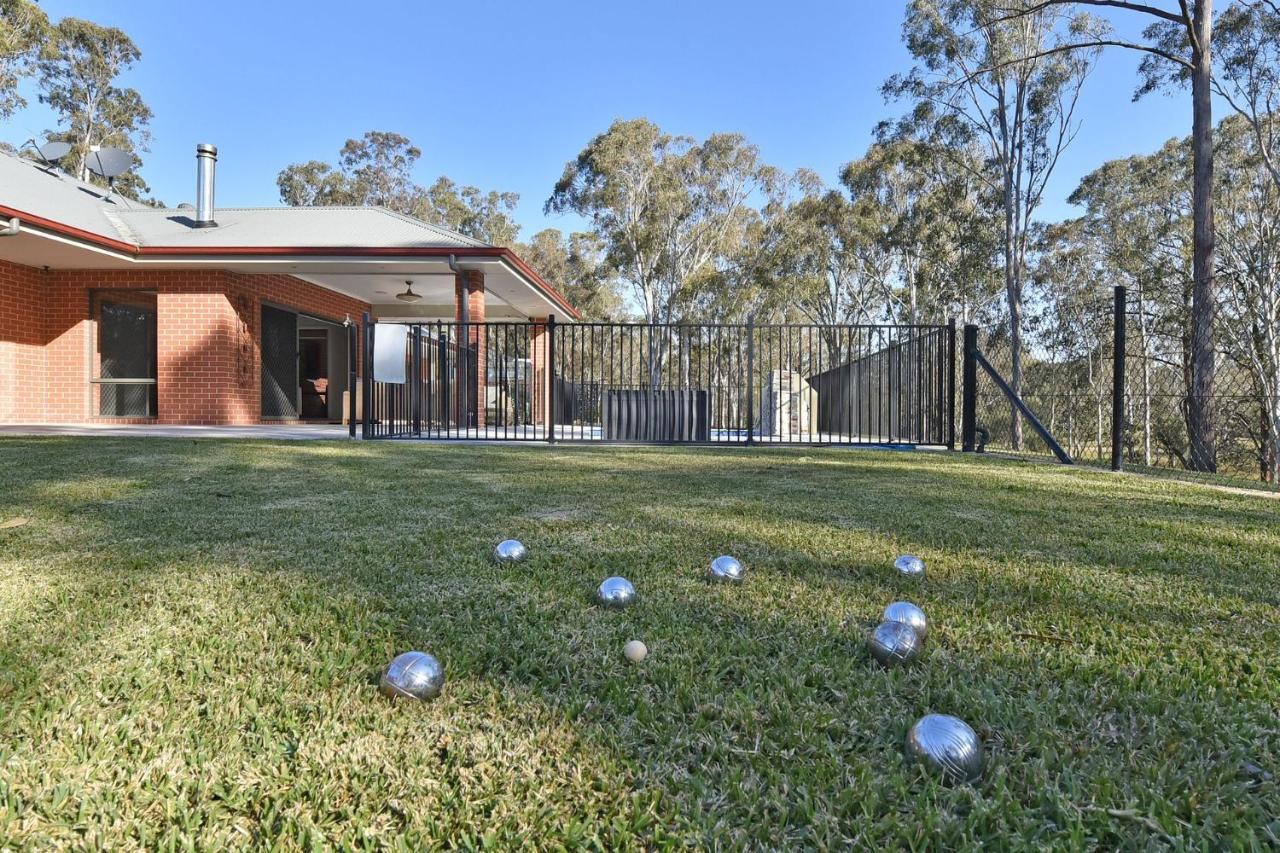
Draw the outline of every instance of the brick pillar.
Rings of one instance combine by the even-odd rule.
[[[467,321],[465,346],[459,346],[456,412],[460,426],[484,427],[486,420],[487,373],[485,330],[485,298],[484,273],[468,269],[455,277],[455,319],[459,322]],[[459,345],[464,344],[460,336]]]
[[[546,421],[547,409],[549,401],[549,383],[552,375],[548,369],[548,329],[545,318],[533,318],[532,322],[536,324],[530,329],[530,349],[532,392],[532,421],[534,425],[543,425]]]

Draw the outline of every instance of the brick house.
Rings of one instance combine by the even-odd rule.
[[[366,313],[376,320],[538,321],[551,316],[570,321],[577,313],[561,294],[509,249],[487,245],[456,232],[375,207],[214,208],[214,147],[197,147],[197,205],[170,209],[147,207],[71,177],[46,164],[0,152],[0,423],[89,423],[240,424],[343,421],[355,396],[347,393],[350,341]]]

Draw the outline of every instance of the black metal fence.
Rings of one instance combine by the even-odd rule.
[[[365,324],[365,436],[520,441],[777,444],[953,445],[955,326],[578,323],[433,323],[408,325],[402,383],[374,379],[372,353],[378,324]]]

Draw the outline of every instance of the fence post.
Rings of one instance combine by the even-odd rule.
[[[409,397],[412,410],[412,416],[411,420],[414,437],[421,437],[421,411],[422,407],[421,390],[421,325],[416,323],[411,326],[410,341],[410,376],[411,388]]]
[[[368,439],[372,438],[373,378],[373,324],[369,313],[365,312],[362,316],[363,346],[362,417],[362,439]]]
[[[955,443],[956,386],[955,382],[956,360],[956,322],[954,316],[948,320],[948,343],[947,404],[948,408],[947,423],[947,446],[949,450],[954,451]]]
[[[549,315],[547,321],[547,342],[546,346],[547,360],[546,370],[547,376],[547,411],[546,415],[547,433],[547,440],[550,445],[555,443],[555,425],[556,418],[555,395],[556,382],[555,367],[555,334],[556,324],[554,315]]]
[[[1126,379],[1126,307],[1127,291],[1125,286],[1117,285],[1114,289],[1114,309],[1112,415],[1111,458],[1111,470],[1120,472],[1123,468],[1123,438],[1125,415],[1124,411]]]
[[[965,324],[964,331],[962,414],[962,451],[971,452],[975,451],[976,433],[977,363],[976,359],[978,326],[974,324]]]
[[[754,445],[754,384],[755,380],[754,363],[754,315],[748,319],[747,330],[747,388],[746,415],[748,426],[747,445]]]

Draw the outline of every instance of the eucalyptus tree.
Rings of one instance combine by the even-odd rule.
[[[1137,449],[1144,464],[1151,465],[1159,449],[1178,459],[1184,467],[1191,467],[1189,437],[1193,428],[1187,403],[1193,384],[1192,342],[1189,322],[1194,294],[1191,168],[1185,154],[1185,140],[1175,138],[1154,153],[1110,161],[1083,178],[1069,200],[1086,208],[1082,220],[1085,235],[1095,244],[1101,270],[1099,281],[1127,286],[1132,328],[1128,349],[1138,360],[1129,380],[1138,386],[1127,395],[1134,413],[1128,418],[1141,431]],[[1179,402],[1174,410],[1163,410],[1156,404],[1167,397]],[[1099,287],[1098,298],[1104,298],[1105,287]]]
[[[47,42],[50,27],[47,15],[33,0],[0,0],[0,120],[6,120],[27,104],[19,88],[21,80],[34,72],[42,49]]]
[[[1273,0],[1243,0],[1226,8],[1215,24],[1214,42],[1216,56],[1212,87],[1228,106],[1248,124],[1256,151],[1273,182],[1280,188],[1280,152],[1276,152],[1280,131],[1280,4]]]
[[[534,234],[527,244],[520,246],[520,255],[546,279],[559,289],[587,320],[604,320],[621,317],[622,302],[613,279],[605,267],[601,242],[595,234],[588,232],[577,232],[566,235],[556,228],[546,228]]]
[[[964,151],[976,140],[983,145],[987,160],[981,176],[997,195],[1004,221],[1002,256],[1012,355],[1011,388],[1021,394],[1022,379],[1024,286],[1031,226],[1051,174],[1079,128],[1074,116],[1080,90],[1096,62],[1097,49],[1063,50],[1080,37],[1097,40],[1104,34],[1101,25],[1087,14],[1069,13],[1045,3],[1017,0],[1013,12],[996,0],[910,0],[903,28],[904,39],[917,64],[908,74],[891,77],[883,87],[887,98],[912,102],[911,110],[903,120],[885,127],[886,136],[911,136],[927,140],[940,151]],[[1012,409],[1011,432],[1014,449],[1022,448],[1022,418]]]
[[[1223,355],[1237,370],[1235,382],[1223,404],[1225,419],[1236,421],[1220,430],[1230,435],[1249,435],[1262,481],[1280,482],[1280,339],[1280,190],[1255,126],[1243,117],[1232,116],[1218,126],[1217,177],[1220,297],[1219,340]],[[1241,394],[1246,380],[1252,394]]]
[[[1005,20],[1016,20],[1057,8],[1108,7],[1133,13],[1150,21],[1141,43],[1082,35],[1049,49],[1046,53],[1093,52],[1100,47],[1115,46],[1145,53],[1140,69],[1142,81],[1135,97],[1166,87],[1190,85],[1192,113],[1191,150],[1192,154],[1193,260],[1194,293],[1190,320],[1192,387],[1188,400],[1188,419],[1191,426],[1191,464],[1195,470],[1215,471],[1217,466],[1214,402],[1216,368],[1214,336],[1217,292],[1215,286],[1215,232],[1213,206],[1214,170],[1213,121],[1212,117],[1214,16],[1213,0],[1179,0],[1162,5],[1124,0],[1025,0],[1004,6]]]
[[[993,260],[998,252],[998,218],[994,216],[981,179],[982,157],[973,149],[943,152],[915,139],[897,138],[873,144],[862,158],[845,165],[841,178],[865,231],[890,264],[881,288],[889,321],[912,323],[938,323],[953,318],[965,322],[976,319],[994,300]]]
[[[701,143],[689,137],[669,135],[647,119],[616,120],[607,131],[593,138],[573,161],[568,162],[545,207],[547,213],[575,212],[588,220],[605,245],[607,262],[635,299],[648,322],[671,322],[691,283],[733,250],[741,240],[752,213],[751,196],[768,191],[777,174],[761,163],[758,150],[738,134],[713,134]]]
[[[612,274],[625,287],[649,324],[668,323],[681,319],[684,308],[697,302],[701,290],[725,278],[727,259],[739,253],[752,223],[761,215],[752,205],[753,198],[767,198],[774,192],[779,174],[761,162],[758,150],[739,134],[715,133],[700,142],[690,137],[667,134],[647,119],[616,120],[608,130],[591,139],[574,160],[569,161],[545,206],[546,213],[574,212],[589,221],[605,247],[606,262]],[[647,355],[650,380],[657,384],[670,347],[669,336],[650,336],[654,342]]]
[[[460,186],[447,177],[441,176],[427,188],[416,183],[413,174],[422,153],[405,135],[377,130],[366,132],[360,139],[348,139],[341,149],[336,165],[316,160],[289,165],[278,173],[277,185],[282,203],[291,205],[377,205],[445,227],[494,245],[511,245],[517,240],[519,229],[512,215],[519,198],[518,193],[485,191],[473,186]]]
[[[60,20],[51,32],[50,39],[38,63],[40,99],[57,116],[60,129],[50,133],[50,138],[65,141],[72,145],[72,172],[85,181],[95,180],[88,167],[90,152],[97,146],[118,147],[133,154],[135,169],[115,182],[121,192],[135,196],[148,190],[135,168],[142,164],[139,152],[145,150],[150,136],[148,128],[152,113],[136,89],[118,86],[118,78],[140,59],[142,53],[123,30],[68,16]]]

